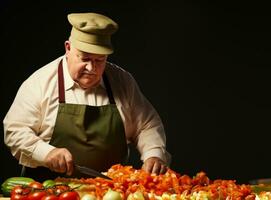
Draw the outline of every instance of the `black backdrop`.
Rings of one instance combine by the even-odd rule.
[[[271,79],[270,56],[271,52],[270,25],[271,15],[267,4],[253,2],[244,4],[240,2],[213,3],[204,1],[146,1],[142,0],[130,1],[77,0],[31,1],[1,0],[1,57],[0,61],[1,77],[1,120],[3,119],[11,104],[22,81],[37,69],[64,53],[63,43],[69,34],[70,26],[66,19],[66,15],[71,12],[98,12],[109,16],[119,23],[121,29],[113,36],[113,41],[116,51],[109,59],[132,73],[137,80],[142,90],[160,114],[166,128],[168,149],[173,159],[171,168],[183,174],[194,175],[199,171],[205,171],[211,179],[219,178],[234,179],[241,183],[247,183],[250,179],[271,177],[269,156],[270,152],[270,125],[271,97],[270,93]],[[0,156],[1,161],[0,180],[13,176],[19,175],[19,169],[16,161],[5,146],[2,137]],[[139,167],[138,156],[134,151],[131,162],[134,166]]]

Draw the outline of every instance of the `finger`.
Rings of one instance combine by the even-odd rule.
[[[52,163],[48,163],[46,164],[47,168],[48,168],[52,171],[54,171],[53,168]]]
[[[64,156],[60,154],[57,152],[56,154],[52,155],[52,157],[50,167],[51,170],[59,173],[62,173],[66,171],[65,160],[64,161]]]
[[[69,156],[70,154],[68,150],[64,148],[60,148],[60,150],[59,148],[57,152],[56,150],[55,159],[57,159],[57,163],[55,167],[56,171],[60,173],[65,173],[67,170],[66,161],[66,157],[67,153]]]
[[[52,164],[52,168],[50,169],[56,172],[61,173],[62,173],[63,168],[62,170],[63,167],[61,167],[62,163],[61,165],[61,160],[60,157],[57,161],[53,161]]]
[[[53,150],[49,152],[45,158],[45,164],[51,171],[53,168],[53,161],[54,163],[53,159],[54,149]]]
[[[60,158],[58,164],[58,169],[60,173],[65,173],[67,169],[66,166],[66,161],[64,156],[61,156],[61,160]]]
[[[161,163],[157,161],[156,162],[155,161],[152,169],[152,173],[159,174],[160,172],[161,167]]]
[[[65,154],[66,166],[66,171],[67,169],[66,174],[70,176],[71,174],[72,176],[73,170],[73,159],[71,154],[67,154],[66,156]]]
[[[57,165],[59,164],[57,163],[58,161],[59,160],[57,155],[58,155],[59,148],[58,150],[58,148],[54,148],[54,149],[50,151],[47,155],[45,159],[45,164],[51,171],[55,171],[58,167]]]
[[[167,166],[163,164],[161,165],[160,174],[162,174],[166,173],[167,169]]]
[[[145,162],[142,167],[146,172],[152,173],[153,164],[155,163],[152,162]]]
[[[74,168],[74,164],[73,163],[69,165],[68,166],[67,171],[67,175],[71,176],[73,174]]]
[[[59,169],[58,164],[58,162],[52,162],[51,165],[50,170],[57,172],[58,172],[58,167]]]

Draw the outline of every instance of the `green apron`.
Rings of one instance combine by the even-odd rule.
[[[95,106],[72,104],[65,104],[65,93],[63,73],[62,60],[58,67],[59,106],[54,131],[50,143],[52,145],[59,148],[67,148],[71,153],[76,164],[92,168],[98,171],[107,171],[113,164],[122,163],[127,159],[128,152],[123,123],[120,115],[115,103],[109,82],[105,73],[103,75],[103,79],[108,96],[110,104],[101,106]],[[42,167],[36,168],[25,168],[23,175],[43,180],[48,179],[53,179],[59,176],[65,176],[65,174],[61,174],[50,171],[48,168]],[[86,176],[75,171],[72,177],[80,178]]]

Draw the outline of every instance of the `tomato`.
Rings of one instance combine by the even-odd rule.
[[[60,193],[59,200],[80,200],[80,196],[79,195],[76,191],[69,191],[65,192],[61,194]]]
[[[43,196],[41,200],[59,200],[58,196],[57,196],[53,194],[49,194],[45,196]]]
[[[43,189],[44,188],[42,184],[42,183],[35,181],[33,183],[32,181],[29,185],[29,187],[37,189]]]
[[[27,195],[17,194],[15,193],[11,195],[11,200],[28,200]]]
[[[55,192],[57,195],[70,190],[70,187],[67,185],[55,185]]]
[[[55,194],[56,194],[55,188],[51,187],[47,188],[46,187],[46,191],[48,195],[51,194],[49,195],[53,194],[52,195]]]
[[[42,198],[43,197],[47,195],[48,194],[44,191],[35,191],[31,193],[28,195],[28,200],[41,200]]]
[[[14,194],[22,194],[24,189],[23,188],[21,185],[16,185],[11,191],[11,195]]]
[[[16,185],[16,187],[15,185],[11,192],[11,196],[13,194],[20,194],[25,195],[31,192],[31,188],[20,185]]]

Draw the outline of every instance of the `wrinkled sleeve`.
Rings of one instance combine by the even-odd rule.
[[[131,113],[131,122],[133,129],[134,134],[133,135],[133,139],[141,155],[141,160],[144,161],[151,157],[158,157],[169,165],[171,160],[171,156],[166,150],[166,137],[163,125],[160,117],[156,110],[142,93],[138,85],[133,77],[129,74],[130,75],[128,97],[129,101],[129,105]]]
[[[3,121],[4,125],[4,140],[6,145],[10,148],[12,155],[18,159],[20,164],[27,166],[32,167],[43,165],[43,161],[48,152],[54,148],[54,147],[43,141],[39,136],[39,131],[41,127],[41,123],[42,119],[41,114],[41,108],[42,92],[39,87],[38,80],[28,79],[23,83],[19,89],[15,98],[10,108]]]

